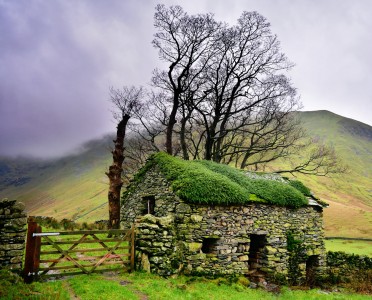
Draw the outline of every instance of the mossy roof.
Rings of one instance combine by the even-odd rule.
[[[140,180],[149,169],[156,165],[159,167],[161,172],[167,179],[171,183],[171,187],[176,194],[186,202],[199,204],[218,205],[233,205],[253,203],[262,203],[295,208],[308,205],[308,201],[307,196],[310,196],[310,190],[298,181],[289,181],[285,182],[260,178],[253,178],[248,176],[242,171],[226,165],[220,164],[214,162],[201,160],[187,161],[169,155],[163,152],[160,152],[151,156],[144,167],[139,172],[135,177],[136,181]]]

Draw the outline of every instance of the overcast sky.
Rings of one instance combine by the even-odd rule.
[[[156,50],[152,47],[154,6],[159,2],[168,5],[179,4],[190,14],[213,12],[217,20],[234,24],[243,11],[257,11],[270,21],[274,33],[278,35],[283,51],[296,66],[289,74],[300,95],[305,110],[327,110],[372,125],[372,0],[366,0],[200,0],[176,1],[124,0],[0,0],[0,154],[25,154],[43,157],[57,156],[69,152],[83,142],[113,131],[116,127],[111,116],[108,90],[110,86],[119,87],[126,85],[148,85],[152,71],[159,63]]]

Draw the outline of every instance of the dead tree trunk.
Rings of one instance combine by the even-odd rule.
[[[114,141],[115,146],[112,152],[113,158],[113,163],[109,168],[109,172],[105,172],[109,179],[108,206],[109,204],[109,229],[120,229],[120,202],[121,188],[123,184],[122,176],[124,156],[124,141],[126,129],[127,124],[130,116],[125,114],[117,126],[117,135]]]

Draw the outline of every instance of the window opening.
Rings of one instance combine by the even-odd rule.
[[[155,196],[145,196],[147,197],[143,197],[144,203],[144,208],[141,215],[150,214],[154,215],[155,209]]]
[[[202,252],[206,254],[217,254],[217,244],[218,238],[203,238],[202,247]]]

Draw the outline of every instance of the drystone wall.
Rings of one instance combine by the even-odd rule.
[[[372,258],[370,257],[344,253],[345,252],[332,252],[327,252],[327,257],[328,275],[335,277],[339,277],[342,281],[349,277],[356,276],[361,276],[362,273],[368,270],[372,270]]]
[[[228,274],[247,274],[253,267],[265,273],[288,275],[289,267],[289,259],[287,243],[287,237],[290,232],[303,246],[304,251],[302,260],[298,262],[298,268],[301,276],[305,277],[307,258],[312,257],[316,259],[316,266],[318,275],[324,273],[325,263],[325,254],[322,218],[322,212],[316,210],[312,207],[294,209],[258,204],[253,204],[242,206],[220,206],[188,204],[172,193],[168,182],[160,174],[156,168],[148,171],[142,181],[128,193],[122,204],[122,224],[128,228],[134,221],[137,229],[137,245],[140,253],[138,258],[143,268],[164,275],[169,275],[175,273],[215,275]],[[148,215],[138,218],[146,212],[147,202],[150,196],[154,196],[155,204],[152,216]],[[163,221],[165,217],[168,221],[165,226]],[[258,256],[252,260],[252,255]]]
[[[0,202],[0,268],[6,268],[17,271],[21,271],[22,265],[22,260],[25,244],[26,229],[27,217],[24,211],[25,207],[24,204],[15,200],[2,199]]]

